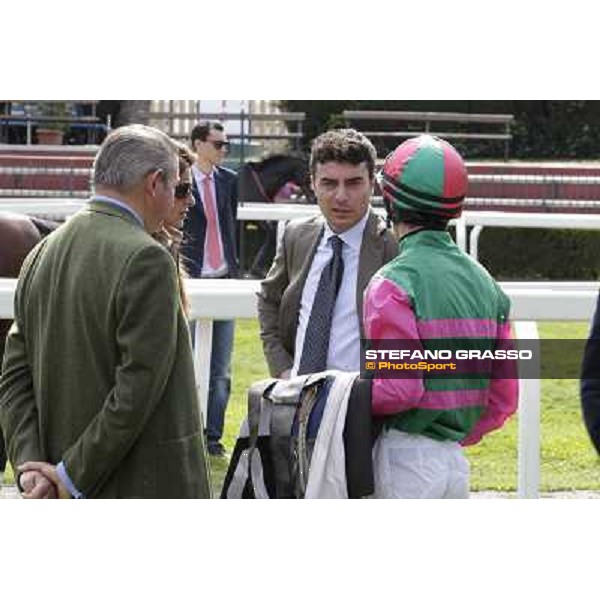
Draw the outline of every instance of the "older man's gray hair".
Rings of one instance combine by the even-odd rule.
[[[93,187],[104,186],[124,191],[128,190],[140,183],[147,174],[159,170],[163,172],[165,178],[172,180],[177,178],[178,151],[174,141],[158,129],[142,125],[131,125],[121,127],[113,131],[106,137],[95,158],[93,169]]]

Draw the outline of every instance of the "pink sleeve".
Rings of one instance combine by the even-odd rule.
[[[460,443],[464,446],[471,445],[479,442],[484,435],[496,429],[500,428],[509,417],[517,411],[518,401],[518,378],[494,378],[492,374],[490,385],[488,400],[488,404],[484,413],[469,436],[463,439]],[[512,339],[510,324],[506,323],[499,328],[498,341],[504,341]]]
[[[420,340],[418,333],[416,321],[408,295],[400,286],[380,277],[374,277],[365,291],[364,312],[364,329],[371,348],[377,348],[376,340],[389,339]],[[372,413],[377,416],[389,415],[406,411],[417,406],[424,393],[422,375],[414,378],[400,379],[374,378],[372,386]]]

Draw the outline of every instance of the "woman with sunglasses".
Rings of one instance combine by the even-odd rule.
[[[182,230],[188,211],[195,203],[192,191],[192,178],[191,167],[195,161],[195,155],[188,147],[176,141],[179,154],[179,182],[175,187],[175,198],[174,205],[164,222],[161,229],[152,236],[168,248],[172,254],[178,266],[180,298],[185,312],[188,313],[189,303],[185,294],[183,283],[185,272],[182,266],[180,256],[180,249],[183,236]]]

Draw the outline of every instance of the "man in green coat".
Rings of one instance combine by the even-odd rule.
[[[209,476],[197,399],[191,347],[186,319],[181,307],[176,266],[169,252],[151,237],[173,205],[178,173],[177,150],[168,136],[155,129],[137,125],[115,129],[104,141],[95,160],[93,177],[95,194],[89,205],[34,248],[23,265],[16,293],[14,322],[7,339],[0,381],[0,423],[5,433],[9,459],[18,468],[17,482],[25,498],[61,497],[94,498],[210,498]]]

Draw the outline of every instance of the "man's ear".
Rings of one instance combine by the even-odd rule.
[[[155,184],[157,172],[152,170],[152,173],[149,173],[144,177],[143,182],[144,195],[147,197],[152,197],[156,195],[156,184]]]
[[[157,170],[150,173],[146,176],[145,183],[145,189],[148,195],[154,197],[156,194],[156,188],[159,183],[162,176],[162,170]]]

